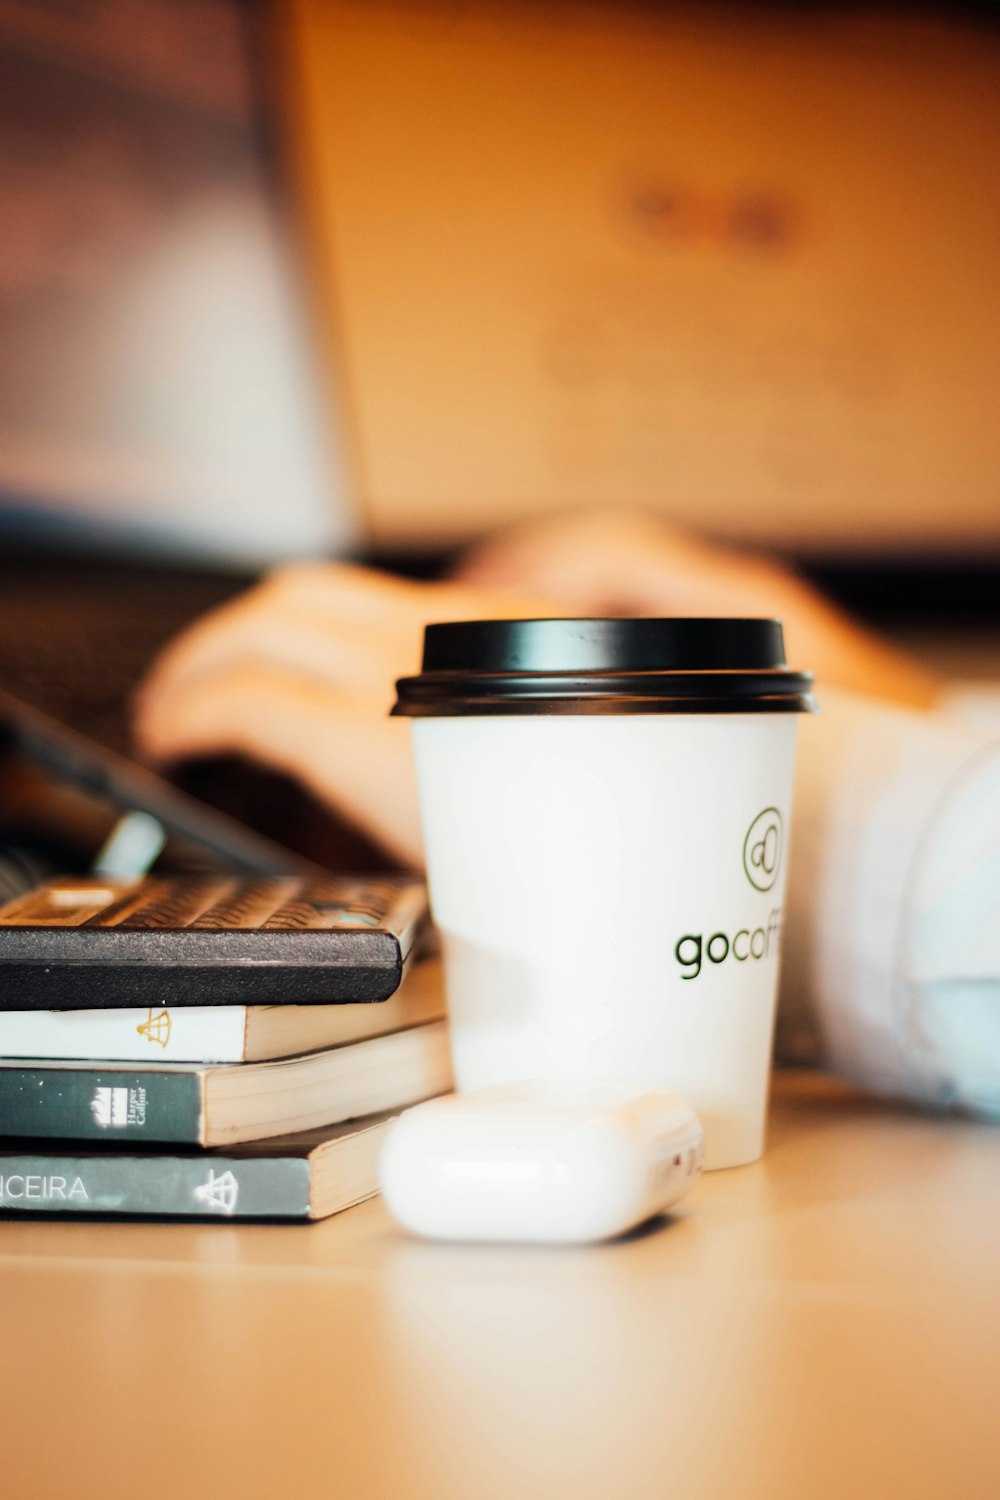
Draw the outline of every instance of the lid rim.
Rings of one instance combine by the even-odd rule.
[[[425,632],[422,672],[399,679],[393,716],[444,717],[529,713],[808,712],[814,709],[811,674],[793,671],[786,664],[781,623],[775,619],[595,617],[455,622],[428,625]]]
[[[589,717],[624,715],[675,716],[707,714],[717,715],[790,714],[818,712],[818,704],[811,692],[726,698],[712,697],[698,698],[690,697],[656,698],[608,696],[592,697],[481,699],[465,698],[394,704],[389,716],[416,719],[443,718],[576,716]]]

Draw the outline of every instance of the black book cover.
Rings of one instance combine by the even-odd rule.
[[[244,878],[212,875],[121,880],[99,877],[64,877],[14,900],[0,909],[0,1010],[380,1002],[395,992],[428,917],[424,881],[408,875]]]

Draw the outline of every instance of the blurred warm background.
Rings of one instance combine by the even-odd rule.
[[[41,599],[52,559],[67,556],[236,579],[283,555],[353,553],[422,566],[504,519],[580,504],[640,504],[722,535],[782,549],[853,605],[967,672],[1000,670],[995,613],[1000,564],[1000,323],[994,311],[1000,229],[1000,29],[991,6],[723,5],[546,0],[295,0],[267,5],[225,0],[0,0],[0,547]]]
[[[315,230],[356,430],[360,476],[379,537],[441,541],[540,507],[615,500],[654,507],[721,533],[798,548],[859,553],[1000,547],[1000,425],[995,421],[1000,324],[992,315],[1000,242],[1000,37],[985,26],[928,13],[879,14],[875,8],[537,3],[365,5],[299,0],[285,21],[292,51],[287,85],[303,205]]]

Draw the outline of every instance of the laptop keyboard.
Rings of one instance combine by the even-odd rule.
[[[232,580],[141,573],[124,580],[81,568],[79,578],[60,582],[5,576],[0,579],[0,687],[66,725],[122,754],[135,754],[130,731],[131,697],[160,649],[188,622],[239,587]]]
[[[0,683],[6,690],[54,718],[121,753],[129,753],[131,741],[128,721],[131,696],[165,638],[138,630],[125,637],[117,633],[51,641],[35,639],[0,642]]]
[[[131,700],[158,652],[182,627],[247,586],[248,581],[225,575],[166,573],[75,564],[62,570],[24,566],[5,556],[0,564],[0,688],[74,730],[131,759],[136,756],[131,734]],[[175,769],[174,779],[189,793],[318,864],[340,870],[366,872],[386,869],[387,854],[284,776],[233,756],[196,761]],[[38,870],[5,869],[0,847],[0,899],[38,881]]]

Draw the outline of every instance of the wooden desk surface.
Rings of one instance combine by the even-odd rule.
[[[783,1075],[776,1085],[769,1153],[761,1165],[712,1175],[673,1221],[595,1251],[422,1245],[397,1233],[376,1201],[320,1225],[300,1227],[11,1222],[0,1226],[0,1473],[11,1500],[289,1497],[293,1500],[616,1500],[756,1500],[987,1497],[1000,1493],[1000,1129],[924,1118],[807,1075]]]

